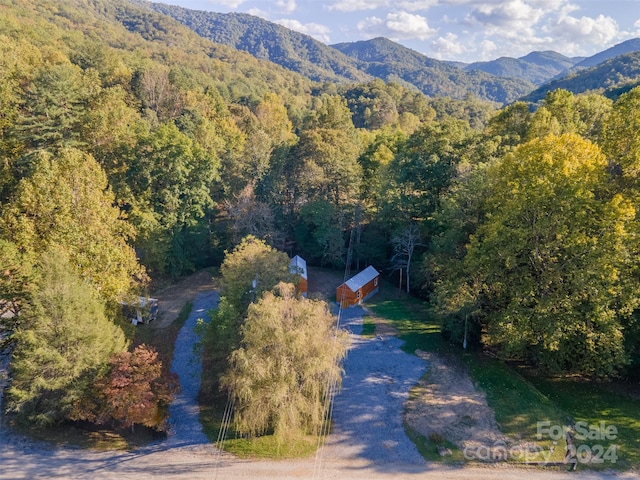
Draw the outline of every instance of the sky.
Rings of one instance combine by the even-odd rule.
[[[533,51],[552,50],[569,57],[590,56],[625,40],[640,37],[640,0],[345,0],[151,0],[195,9],[226,13],[231,12],[248,13],[312,36],[327,45],[385,37],[432,58],[470,63],[495,59],[502,56],[521,57]]]

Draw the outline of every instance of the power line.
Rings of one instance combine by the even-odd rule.
[[[333,400],[336,393],[338,379],[334,376],[329,376],[327,381],[324,406],[323,411],[323,420],[319,434],[314,465],[314,471],[313,478],[316,479],[321,473],[323,465],[323,455],[322,448],[330,430],[334,404]],[[360,220],[360,206],[357,205],[354,214],[354,224],[350,230],[350,234],[342,286],[340,297],[338,300],[338,310],[336,324],[334,330],[334,335],[333,339],[334,343],[338,341],[338,334],[342,318],[343,305],[346,298],[346,289],[344,285],[350,277],[350,273],[353,250],[354,232],[358,227]],[[336,357],[336,364],[338,360]]]

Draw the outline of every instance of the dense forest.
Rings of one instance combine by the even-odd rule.
[[[144,346],[131,348],[131,328],[119,313],[119,303],[147,291],[155,279],[183,276],[202,268],[225,266],[226,254],[252,239],[270,251],[303,256],[312,265],[360,270],[370,264],[388,275],[403,269],[406,289],[430,302],[442,317],[445,335],[460,343],[464,324],[469,326],[472,343],[505,358],[523,360],[547,371],[611,378],[632,377],[640,360],[638,255],[639,251],[640,88],[632,89],[614,101],[598,93],[574,94],[562,89],[550,91],[536,107],[520,101],[499,109],[475,99],[431,98],[395,83],[376,80],[362,84],[317,84],[294,73],[202,38],[165,16],[119,0],[0,0],[0,271],[3,345],[14,353],[5,408],[43,426],[66,418],[163,428],[157,412],[126,410],[128,377],[136,375],[150,405],[160,409],[171,395],[174,380],[159,368],[155,352]],[[277,298],[290,298],[281,284],[279,297],[266,291],[261,303],[243,307],[247,321],[259,315],[260,309],[277,308],[294,316]]]

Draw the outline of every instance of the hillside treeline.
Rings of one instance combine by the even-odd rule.
[[[0,26],[0,288],[3,311],[16,314],[2,317],[3,339],[13,350],[12,382],[7,401],[9,409],[43,425],[66,418],[158,426],[145,412],[121,412],[127,394],[113,387],[127,383],[108,377],[127,371],[148,377],[146,395],[160,410],[172,393],[172,380],[150,367],[156,362],[153,351],[126,352],[131,333],[118,313],[119,302],[144,292],[150,278],[177,277],[221,262],[248,234],[283,252],[302,255],[311,264],[344,269],[347,257],[356,270],[372,264],[388,275],[403,268],[406,289],[431,301],[443,317],[446,334],[456,343],[464,336],[503,357],[527,361],[547,370],[605,377],[629,375],[638,359],[637,182],[640,142],[637,114],[640,90],[632,90],[614,102],[598,94],[574,95],[561,89],[548,94],[535,111],[522,102],[498,110],[474,100],[430,99],[419,93],[379,80],[360,85],[314,84],[290,72],[204,40],[169,19],[120,2],[93,0],[66,2],[2,1],[4,20]]]

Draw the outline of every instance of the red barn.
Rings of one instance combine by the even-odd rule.
[[[336,291],[336,300],[340,303],[342,307],[347,307],[360,304],[379,291],[379,274],[373,266],[369,266],[338,287]]]
[[[293,274],[298,276],[297,292],[303,297],[307,297],[308,285],[308,278],[306,261],[302,258],[297,255],[291,259],[290,266],[290,272]]]

